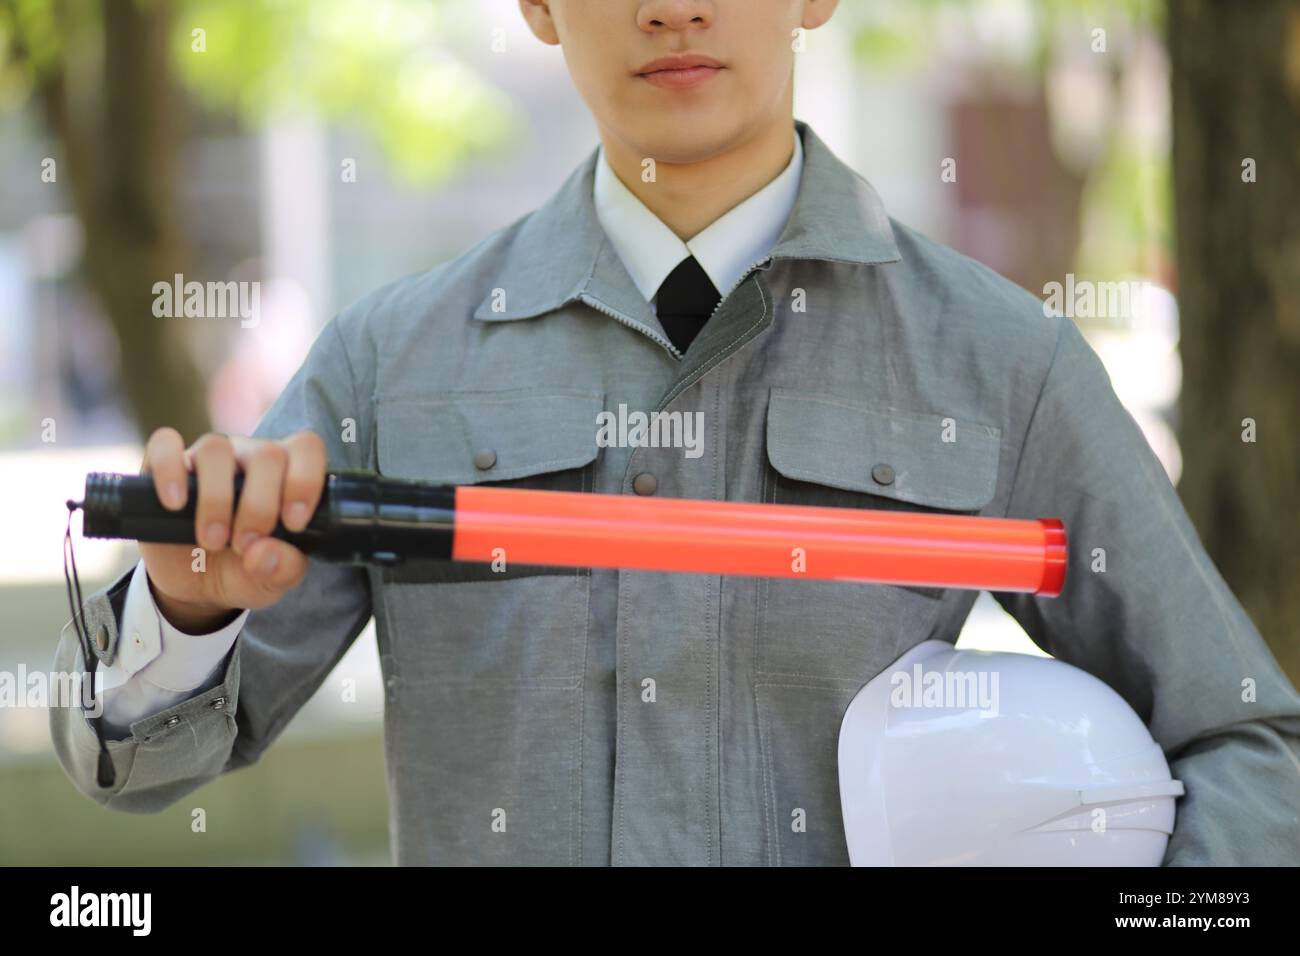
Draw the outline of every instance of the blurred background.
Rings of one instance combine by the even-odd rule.
[[[457,255],[545,200],[597,144],[594,126],[568,80],[560,52],[535,42],[511,0],[0,0],[0,672],[47,669],[67,611],[60,561],[66,497],[77,496],[87,470],[138,470],[142,434],[171,423],[191,440],[206,428],[250,432],[330,316],[373,288]],[[844,0],[829,27],[807,35],[797,62],[797,113],[876,187],[893,216],[975,257],[1047,300],[1052,286],[1127,283],[1126,304],[1074,313],[1179,490],[1209,551],[1294,681],[1300,675],[1300,3],[1296,0]],[[373,633],[369,629],[259,765],[213,783],[157,817],[105,812],[73,790],[52,755],[44,709],[0,707],[0,864],[389,863],[381,729],[383,698]],[[178,272],[205,281],[261,281],[260,322],[154,317],[152,283]],[[964,646],[1037,652],[1015,623],[983,594],[960,640]],[[135,562],[134,548],[78,539],[77,558],[87,594]],[[206,831],[193,832],[194,809],[206,811]]]

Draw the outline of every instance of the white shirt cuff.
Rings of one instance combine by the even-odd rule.
[[[229,624],[211,633],[195,635],[182,632],[167,621],[154,601],[142,560],[137,566],[129,584],[119,628],[117,651],[111,666],[101,668],[105,713],[109,723],[120,727],[180,702],[203,688],[228,654],[243,626],[249,612],[245,611]]]

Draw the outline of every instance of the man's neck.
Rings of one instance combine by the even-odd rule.
[[[717,219],[771,182],[786,168],[793,156],[793,119],[783,123],[771,124],[751,139],[709,159],[690,164],[671,164],[656,160],[654,182],[645,182],[642,177],[644,159],[620,141],[602,131],[602,141],[606,158],[617,177],[642,203],[684,241],[691,239]]]

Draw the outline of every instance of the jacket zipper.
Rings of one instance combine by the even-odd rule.
[[[584,294],[579,298],[583,303],[612,318],[625,326],[641,333],[667,350],[673,357],[678,359],[682,358],[682,354],[666,339],[645,326],[638,324],[630,318],[616,311],[597,300]]]
[[[658,406],[657,411],[662,411],[682,392],[701,379],[708,371],[711,366],[698,368],[687,377],[679,382],[664,398]],[[744,270],[743,276],[730,291],[733,292],[741,286],[759,266],[770,262],[773,257],[767,256],[753,263]],[[721,306],[724,296],[710,315],[710,321]]]
[[[670,342],[653,331],[635,322],[628,317],[616,311],[590,296],[584,294],[579,297],[582,302],[628,327],[645,335],[665,349],[677,359],[684,357]],[[773,257],[769,255],[752,262],[742,273],[741,279],[729,290],[728,295],[746,281],[752,272],[760,266],[771,261]],[[710,314],[708,322],[715,316],[725,300],[726,296],[722,296]]]

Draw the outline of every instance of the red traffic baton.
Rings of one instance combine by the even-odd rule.
[[[1059,595],[1067,573],[1066,530],[1059,519],[1016,519],[923,512],[698,500],[520,489],[486,485],[454,486],[380,476],[370,471],[328,473],[320,502],[306,529],[292,533],[279,525],[273,533],[319,560],[387,564],[426,560],[449,560],[692,573],[862,581],[905,585]],[[151,476],[93,473],[87,477],[85,499],[68,505],[85,510],[84,535],[167,543],[193,543],[197,484],[192,474],[186,507],[172,512],[158,501]],[[235,497],[242,493],[242,476],[235,476]]]
[[[455,515],[451,555],[454,560],[489,561],[502,557],[509,563],[675,572],[862,581],[906,585],[1059,595],[1067,569],[1067,536],[1060,519],[1029,520],[914,512],[640,497],[461,485],[455,489]]]

